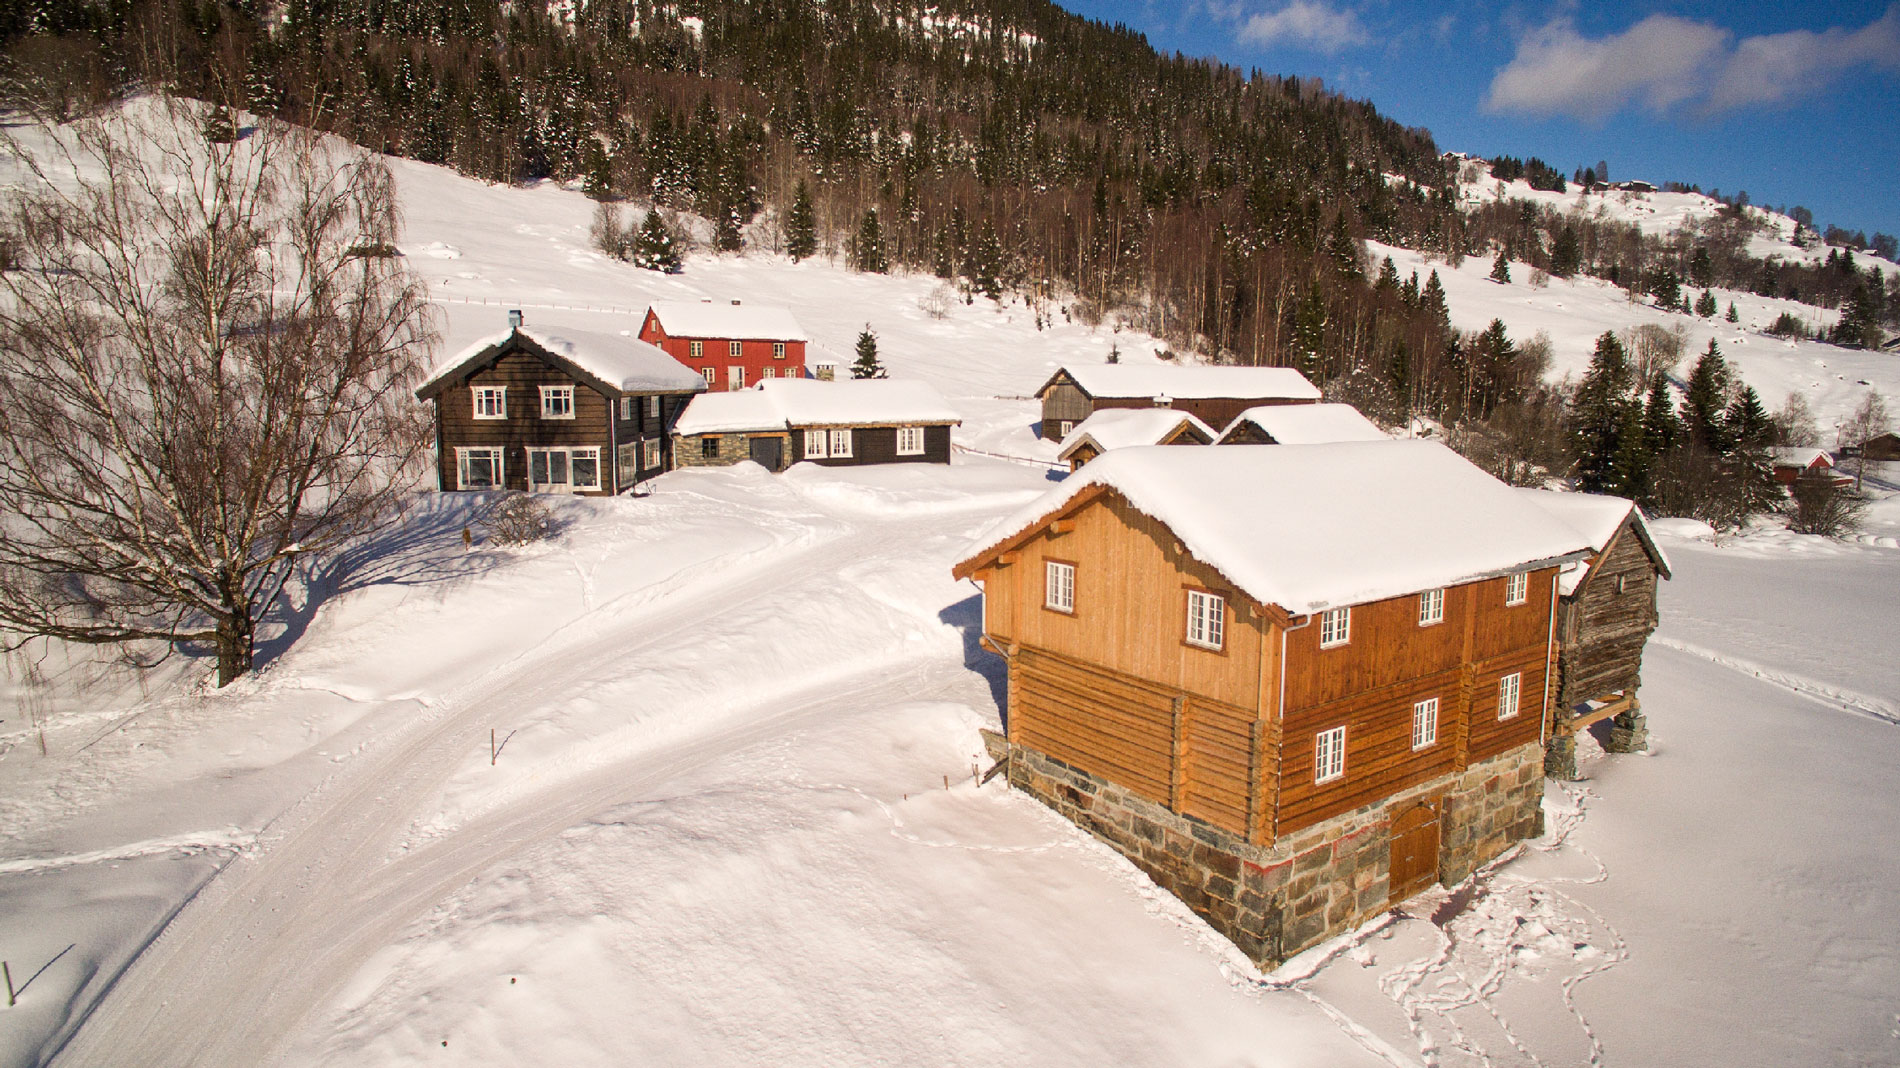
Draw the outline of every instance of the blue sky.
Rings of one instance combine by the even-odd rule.
[[[1321,77],[1334,90],[1369,100],[1391,119],[1431,130],[1441,150],[1541,158],[1566,173],[1605,160],[1614,179],[1675,180],[1729,193],[1746,190],[1755,204],[1810,207],[1819,223],[1900,235],[1900,3],[1705,2],[1600,4],[1457,0],[1426,4],[1410,0],[1055,0],[1066,10],[1143,31],[1155,47],[1273,73]]]

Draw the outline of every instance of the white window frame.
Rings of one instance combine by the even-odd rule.
[[[1315,743],[1315,784],[1323,784],[1344,778],[1345,766],[1345,751],[1346,729],[1344,725],[1317,733]]]
[[[662,465],[661,438],[653,437],[642,440],[642,448],[641,467],[645,470],[652,470],[659,469]]]
[[[804,431],[803,458],[810,459],[827,458],[829,454],[827,446],[829,438],[828,431],[820,429],[808,429]]]
[[[623,422],[631,421],[633,417],[633,398],[630,396],[622,396],[620,399],[620,420]]]
[[[1501,721],[1513,718],[1519,714],[1521,705],[1522,672],[1515,672],[1499,677],[1499,701],[1497,718]]]
[[[741,358],[743,355],[743,342],[737,340],[729,341],[728,350],[728,356],[732,358]]]
[[[506,391],[508,387],[502,386],[471,386],[472,417],[477,420],[505,420],[507,416]],[[491,414],[485,414],[483,400],[491,395],[496,403],[496,411]]]
[[[1421,592],[1419,606],[1419,627],[1427,626],[1443,622],[1444,616],[1445,589],[1439,588]]]
[[[1413,751],[1419,751],[1436,744],[1440,699],[1435,696],[1415,702],[1413,706],[1412,747]]]
[[[1070,420],[1063,420],[1059,422],[1059,437],[1064,440],[1073,433],[1075,422]]]
[[[762,369],[762,379],[772,379],[776,378],[776,368],[771,366],[767,366]]]
[[[1514,572],[1508,577],[1505,595],[1505,605],[1510,606],[1520,605],[1526,603],[1528,594],[1528,572]]]
[[[660,416],[660,397],[656,395],[649,395],[644,400],[645,409],[644,414],[647,420],[657,420]]]
[[[692,358],[703,358],[704,352],[704,345],[703,341],[694,340],[689,342],[689,356]]]
[[[1347,645],[1350,641],[1351,617],[1350,606],[1326,610],[1320,617],[1320,648],[1325,649]]]
[[[504,488],[506,484],[505,473],[505,449],[498,446],[479,446],[475,447],[457,447],[457,490],[483,490]],[[468,461],[475,452],[488,454],[494,465],[494,480],[491,485],[477,486],[470,486],[468,478]]]
[[[776,359],[782,359],[786,358],[786,343],[782,342],[774,342],[772,356]]]
[[[705,367],[701,369],[701,376],[709,390],[716,385],[717,376],[716,369],[712,367]]]
[[[849,427],[842,429],[834,429],[829,431],[829,455],[833,458],[849,458],[853,456],[852,431]]]
[[[896,454],[901,456],[922,455],[925,451],[925,429],[920,426],[901,426],[896,429]]]
[[[546,420],[575,420],[575,386],[544,385],[540,387],[541,405],[541,419]],[[564,400],[565,404],[565,412],[555,412],[554,408]]]
[[[728,391],[740,390],[745,388],[745,367],[736,364],[727,366],[727,387]]]
[[[1074,613],[1075,564],[1050,560],[1045,562],[1045,608],[1068,614]]]
[[[601,449],[597,447],[573,447],[565,450],[568,454],[568,470],[570,479],[569,486],[576,491],[598,491],[604,488],[604,473],[602,468]],[[575,462],[577,458],[591,459],[593,463],[594,477],[592,483],[584,484],[575,479]]]
[[[1191,645],[1215,651],[1221,650],[1224,644],[1225,602],[1221,595],[1205,591],[1191,589],[1187,591],[1185,641]]]

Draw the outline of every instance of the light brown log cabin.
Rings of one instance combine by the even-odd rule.
[[[1213,443],[1215,431],[1190,413],[1171,409],[1106,409],[1090,416],[1078,425],[1066,436],[1057,461],[1067,464],[1072,473],[1109,449],[1147,445],[1207,445]]]
[[[1575,533],[1438,444],[1388,441],[1339,445],[1117,450],[1099,459],[953,569],[983,586],[985,646],[1008,659],[1007,750],[1011,780],[1114,844],[1259,961],[1276,961],[1442,880],[1457,881],[1536,827],[1559,568],[1584,553]],[[1165,848],[1171,834],[1189,843],[1182,857]]]

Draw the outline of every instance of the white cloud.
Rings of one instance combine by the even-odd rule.
[[[1293,0],[1278,10],[1254,14],[1246,18],[1237,31],[1237,37],[1241,42],[1262,47],[1293,47],[1334,54],[1347,47],[1364,43],[1368,35],[1352,10],[1336,9],[1315,0]]]
[[[1485,101],[1487,111],[1524,113],[1543,117],[1566,115],[1596,122],[1634,103],[1660,113],[1683,107],[1705,115],[1755,105],[1780,103],[1824,87],[1846,72],[1864,66],[1900,72],[1900,5],[1895,5],[1879,19],[1858,30],[1797,31],[1734,40],[1730,31],[1705,23],[1664,15],[1649,16],[1621,34],[1594,39],[1581,36],[1568,18],[1551,22],[1521,38],[1515,58],[1494,77]]]

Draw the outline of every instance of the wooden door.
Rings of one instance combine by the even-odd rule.
[[[1390,904],[1396,905],[1427,888],[1437,881],[1439,865],[1439,802],[1431,801],[1417,804],[1402,813],[1392,821],[1390,835],[1389,868]]]
[[[771,472],[780,470],[782,459],[782,439],[774,437],[756,437],[749,439],[749,457]]]

